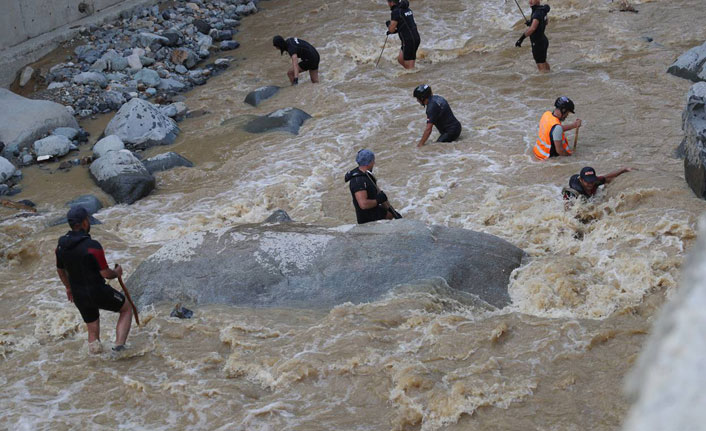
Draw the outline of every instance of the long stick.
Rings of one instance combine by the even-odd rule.
[[[579,133],[580,126],[576,128],[575,136],[573,146],[572,152],[576,150]]]
[[[120,285],[123,290],[130,305],[133,311],[134,316],[136,324],[140,326],[139,318],[137,309],[132,300],[128,290],[125,285],[123,281],[121,276],[119,276],[118,279]]]
[[[388,40],[389,34],[385,36],[387,37],[386,38],[380,54],[376,62],[375,68],[377,68],[378,65],[385,48],[387,40]]]
[[[387,208],[391,213],[395,219],[399,219],[403,218],[392,206],[388,200],[387,205],[388,203],[388,208]],[[366,175],[375,186],[378,193],[380,193],[380,190],[376,183],[371,177],[370,173],[366,171],[365,173]]]
[[[526,22],[527,20],[527,19],[517,0],[515,0],[515,2],[520,10],[522,14],[524,19],[525,19]]]

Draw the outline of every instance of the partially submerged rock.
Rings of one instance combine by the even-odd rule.
[[[275,111],[265,116],[258,117],[246,124],[244,129],[251,133],[260,133],[278,131],[288,132],[296,135],[303,124],[307,119],[312,118],[309,114],[297,108],[290,107]]]
[[[680,56],[667,70],[667,72],[676,76],[696,82],[701,81],[706,81],[706,43],[692,48]]]
[[[279,209],[274,212],[267,218],[264,221],[264,223],[282,223],[293,222],[293,221],[286,211]]]
[[[263,101],[272,97],[279,91],[280,87],[276,86],[266,86],[257,89],[249,93],[245,98],[244,102],[249,104],[253,106],[257,106]]]
[[[153,157],[143,161],[143,163],[146,168],[151,174],[162,171],[168,170],[177,167],[192,167],[194,166],[192,162],[180,155],[174,152],[168,152]]]
[[[80,128],[74,118],[63,105],[53,102],[27,99],[0,87],[0,141],[6,143],[2,155],[9,159],[18,157],[21,151],[30,147],[34,142],[59,127],[70,127],[76,129]]]
[[[702,82],[693,85],[689,92],[686,106],[683,112],[682,117],[683,122],[682,127],[685,136],[681,146],[684,154],[684,164],[685,178],[687,182],[696,195],[702,199],[706,199],[706,83]]]
[[[70,208],[77,206],[83,207],[89,215],[89,220],[91,224],[102,224],[99,220],[94,218],[93,215],[100,210],[103,206],[99,199],[93,195],[88,194],[80,196],[66,203],[66,206]],[[68,223],[66,216],[64,216],[50,222],[48,226],[55,226]]]
[[[133,150],[138,149],[145,149],[157,145],[168,145],[174,142],[179,132],[179,128],[173,120],[162,113],[158,106],[138,98],[134,98],[122,106],[114,118],[110,121],[105,130],[105,135],[117,135],[127,147]]]
[[[196,304],[217,303],[244,306],[326,308],[349,301],[356,303],[375,301],[401,285],[418,281],[441,277],[454,289],[473,295],[496,307],[503,307],[511,302],[507,290],[510,273],[520,265],[524,252],[511,244],[491,235],[462,229],[432,226],[409,219],[363,225],[328,228],[292,223],[243,225],[217,231],[195,232],[168,244],[144,261],[128,280],[130,290],[139,304],[143,305],[164,301]]]
[[[109,151],[90,165],[90,173],[100,188],[113,197],[116,202],[131,204],[150,193],[155,188],[156,182],[155,178],[149,173],[140,160],[127,150]]]

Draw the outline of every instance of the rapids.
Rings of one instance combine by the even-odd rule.
[[[186,95],[188,108],[209,113],[179,123],[183,132],[170,148],[152,148],[147,156],[173,150],[193,161],[197,167],[157,173],[158,190],[133,205],[115,205],[99,212],[91,234],[104,245],[109,264],[120,262],[128,274],[166,242],[195,231],[261,221],[275,209],[284,208],[295,220],[332,226],[356,222],[343,174],[354,165],[355,152],[364,147],[376,152],[376,174],[394,206],[407,218],[492,233],[527,251],[528,261],[514,273],[510,287],[513,305],[501,310],[487,310],[458,300],[443,283],[405,286],[383,300],[361,305],[343,304],[331,310],[250,309],[213,306],[196,308],[193,320],[169,319],[172,303],[141,310],[145,327],[133,327],[124,356],[88,355],[85,328],[75,307],[68,302],[55,271],[53,248],[66,227],[47,228],[45,223],[65,213],[64,202],[88,192],[110,203],[80,166],[65,174],[52,165],[24,169],[23,193],[16,198],[38,202],[40,216],[16,219],[13,210],[0,209],[0,385],[0,421],[5,429],[282,430],[617,430],[628,408],[621,394],[622,380],[641,348],[656,311],[677,286],[684,256],[694,242],[696,218],[706,207],[685,185],[682,161],[671,156],[681,139],[680,118],[689,82],[664,73],[676,56],[706,39],[704,0],[634,0],[638,14],[616,12],[618,6],[606,0],[553,0],[548,29],[550,74],[538,75],[527,43],[519,50],[513,44],[525,27],[513,0],[411,0],[422,41],[416,70],[407,73],[395,63],[399,41],[392,35],[377,70],[374,65],[383,43],[388,10],[384,1],[269,0],[260,2],[261,12],[242,21],[233,67]],[[560,94],[570,96],[583,123],[576,156],[539,163],[531,155],[539,118]],[[459,142],[414,147],[424,127],[424,112],[410,94],[422,82],[447,99],[464,128]],[[298,87],[286,87],[287,58],[270,46],[274,33],[306,39],[321,52],[320,84],[312,85],[304,73]],[[627,165],[640,169],[617,178],[594,201],[565,210],[559,191],[585,164],[595,167],[599,175]],[[297,136],[282,133],[253,135],[241,130],[246,120],[292,105],[312,114]],[[242,102],[248,92],[264,85],[285,86],[277,95],[254,108]],[[111,345],[117,315],[103,312],[102,339],[107,351]],[[110,119],[105,117],[82,123],[95,140]]]

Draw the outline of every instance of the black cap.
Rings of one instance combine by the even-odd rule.
[[[598,181],[598,177],[596,176],[595,171],[592,167],[585,167],[581,170],[580,174],[580,178],[585,181],[589,183],[592,183]]]
[[[84,207],[80,206],[71,207],[67,214],[67,219],[69,226],[73,228],[75,226],[81,223],[81,222],[89,217],[89,215],[87,211]]]
[[[282,36],[278,35],[277,35],[273,37],[273,46],[278,48],[281,52],[282,55],[284,53],[283,52],[287,50],[287,45],[285,40]]]

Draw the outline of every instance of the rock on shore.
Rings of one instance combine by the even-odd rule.
[[[131,292],[141,306],[164,301],[198,304],[218,303],[245,306],[323,308],[350,301],[356,303],[375,301],[402,284],[441,277],[454,289],[473,295],[496,307],[502,307],[511,302],[507,290],[510,273],[519,266],[524,255],[523,251],[509,243],[492,235],[456,228],[433,226],[410,220],[397,220],[363,225],[327,228],[295,223],[241,225],[229,229],[193,233],[168,244],[140,264],[128,281]]]
[[[78,129],[78,123],[65,107],[54,102],[33,100],[22,97],[6,89],[0,88],[0,139],[5,145],[2,155],[8,159],[18,158],[23,151],[28,151],[33,143],[48,134],[56,128],[67,127]]]
[[[682,115],[682,128],[685,135],[682,146],[685,157],[684,162],[685,179],[696,195],[702,199],[706,199],[706,82],[702,82],[693,85],[687,96],[687,104]]]

